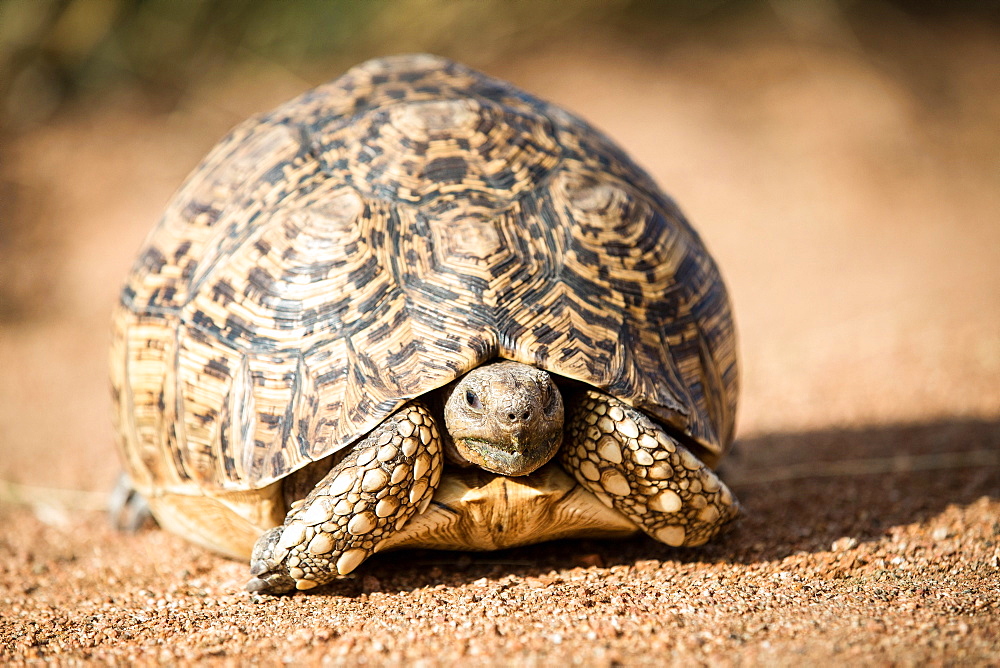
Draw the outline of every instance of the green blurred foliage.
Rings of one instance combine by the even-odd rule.
[[[194,80],[247,60],[260,59],[295,70],[315,66],[318,61],[349,65],[374,54],[422,50],[470,56],[483,63],[530,44],[550,33],[566,31],[582,23],[599,23],[628,13],[631,3],[623,0],[585,2],[554,0],[507,2],[496,0],[453,1],[449,0],[229,0],[221,3],[202,0],[6,0],[0,7],[0,114],[15,125],[46,117],[70,99],[122,85],[136,86],[170,104]],[[708,12],[719,2],[668,3]]]
[[[170,108],[193,82],[254,59],[304,73],[316,70],[320,65],[346,67],[371,56],[411,51],[428,51],[448,55],[482,67],[513,54],[575,36],[583,41],[596,32],[659,48],[674,36],[718,21],[738,21],[750,15],[835,11],[860,17],[874,5],[917,16],[960,11],[996,19],[998,2],[983,0],[955,0],[951,2],[839,0],[686,0],[163,0],[0,0],[0,125],[16,128],[44,121],[68,102],[117,87],[131,86]]]

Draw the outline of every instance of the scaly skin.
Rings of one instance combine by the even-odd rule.
[[[578,481],[608,506],[614,508],[631,519],[652,538],[672,546],[698,546],[708,541],[739,514],[739,504],[724,483],[692,453],[647,417],[619,400],[597,391],[587,390],[568,409],[565,442],[560,454],[562,464]]]
[[[500,361],[471,370],[445,392],[444,418],[447,430],[448,451],[460,465],[476,465],[486,470],[508,476],[527,475],[544,465],[554,456],[562,441],[564,409],[560,392],[547,372],[532,366],[512,361]]]
[[[427,507],[440,480],[443,458],[439,431],[433,417],[423,404],[415,401],[408,404],[381,424],[363,440],[323,478],[302,502],[293,504],[283,525],[266,531],[256,543],[251,561],[252,578],[246,586],[250,592],[273,594],[310,589],[352,571],[374,552],[385,538]]]

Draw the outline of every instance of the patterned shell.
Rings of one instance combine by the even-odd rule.
[[[148,240],[125,286],[115,318],[112,368],[116,416],[126,466],[138,488],[256,489],[352,443],[411,398],[428,393],[494,357],[521,361],[605,390],[688,436],[711,466],[732,441],[737,392],[736,340],[727,295],[715,264],[674,203],[612,141],[577,118],[500,81],[444,59],[421,55],[372,60],[268,113],[241,124],[211,152],[178,193]]]

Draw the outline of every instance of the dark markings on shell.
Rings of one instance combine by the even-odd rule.
[[[438,57],[410,56],[371,61],[234,130],[210,153],[174,199],[132,270],[116,317],[113,377],[125,458],[139,486],[172,483],[236,489],[259,487],[352,443],[408,400],[443,386],[466,371],[495,357],[519,360],[608,391],[700,443],[710,465],[732,440],[738,376],[729,301],[714,262],[672,201],[611,140],[570,114],[490,77]]]

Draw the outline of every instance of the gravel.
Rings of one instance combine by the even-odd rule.
[[[847,476],[790,478],[780,483],[736,483],[749,512],[740,525],[716,543],[699,550],[672,550],[645,538],[613,542],[576,540],[486,554],[415,551],[377,555],[354,574],[309,594],[275,597],[246,594],[247,565],[211,555],[155,528],[124,536],[109,529],[103,514],[1,506],[0,577],[0,661],[65,660],[142,663],[182,662],[405,663],[449,664],[469,659],[486,664],[660,665],[665,662],[799,664],[804,661],[993,663],[1000,658],[1000,436],[996,423],[969,422],[926,425],[904,435],[895,430],[858,432],[836,439],[838,452],[852,458],[874,441],[891,452],[912,453],[940,441],[943,435],[959,435],[965,446],[993,454],[992,464],[941,469]],[[750,442],[732,478],[750,478],[769,464],[782,445],[765,438]],[[795,442],[822,451],[829,434],[801,434]]]

